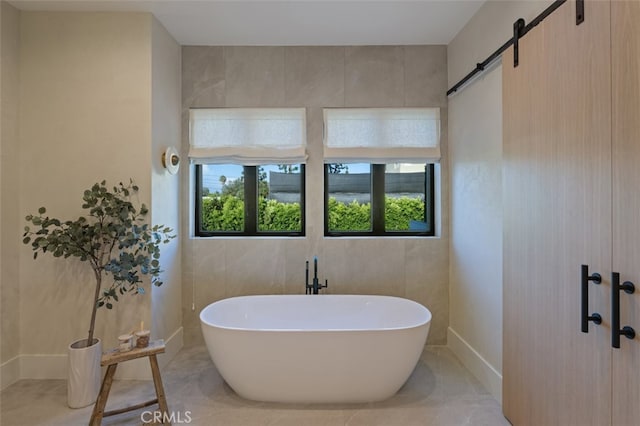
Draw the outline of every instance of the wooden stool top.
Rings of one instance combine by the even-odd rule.
[[[148,347],[140,348],[135,347],[131,350],[124,352],[120,352],[118,348],[111,349],[103,353],[101,362],[101,366],[105,366],[152,355],[165,352],[165,343],[163,339],[157,339],[159,340],[150,341]]]
[[[102,366],[108,366],[101,387],[100,392],[96,400],[90,420],[89,426],[101,426],[103,417],[106,417],[147,407],[158,403],[159,409],[163,413],[163,419],[169,419],[169,413],[161,378],[156,354],[165,352],[165,345],[164,340],[160,339],[159,340],[151,341],[147,347],[143,348],[135,348],[126,352],[120,352],[118,347],[103,353],[101,363]],[[142,357],[149,357],[150,364],[156,395],[155,399],[130,406],[105,412],[105,408],[118,363]]]

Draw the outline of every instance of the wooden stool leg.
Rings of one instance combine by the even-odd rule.
[[[166,414],[166,418],[169,418],[169,412],[164,391],[161,377],[156,356],[157,355],[153,354],[149,356],[151,367],[152,374],[160,411]]]
[[[89,424],[91,426],[100,426],[103,418],[104,411],[108,397],[113,380],[114,375],[118,364],[116,363],[108,366],[106,373],[101,386],[100,392],[95,403],[91,418]]]

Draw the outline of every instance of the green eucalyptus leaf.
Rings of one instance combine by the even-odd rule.
[[[83,192],[81,207],[88,211],[77,219],[64,221],[60,219],[45,217],[46,210],[43,206],[38,210],[39,215],[25,215],[26,221],[39,228],[33,233],[28,225],[24,227],[23,244],[30,244],[35,260],[39,252],[50,253],[55,257],[74,257],[89,264],[100,280],[107,276],[112,278],[113,282],[109,288],[101,290],[101,297],[94,301],[94,309],[105,306],[109,309],[113,309],[113,302],[117,302],[124,293],[145,294],[141,279],[143,275],[151,276],[153,285],[159,286],[163,283],[157,278],[160,273],[160,245],[169,243],[175,237],[171,228],[163,225],[151,225],[145,222],[144,218],[150,211],[144,203],[137,209],[128,198],[139,191],[139,187],[130,178],[127,186],[121,182],[110,190],[104,181],[95,184]]]

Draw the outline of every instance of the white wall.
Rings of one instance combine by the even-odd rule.
[[[81,207],[83,190],[104,179],[112,184],[132,178],[141,188],[139,202],[151,206],[151,184],[150,161],[151,143],[150,16],[142,14],[41,13],[23,12],[21,22],[20,107],[20,210],[25,214],[46,206],[51,217],[72,218],[84,213]],[[76,260],[40,256],[35,262],[28,246],[22,246],[20,255],[21,325],[21,360],[23,377],[64,376],[66,345],[77,339],[86,338],[91,310],[94,279],[89,266]],[[118,336],[143,320],[150,324],[150,297],[128,297],[115,304],[113,310],[99,309],[96,324],[96,333],[106,347],[113,346]],[[37,355],[46,355],[47,365],[36,365],[45,358]]]
[[[152,151],[151,159],[152,185],[151,217],[154,224],[161,224],[171,227],[177,236],[180,232],[180,187],[179,174],[170,175],[161,164],[162,153],[170,146],[179,149],[181,132],[181,47],[156,19],[152,18]],[[175,352],[182,346],[181,273],[181,238],[175,238],[167,245],[161,247],[162,286],[152,288],[152,338],[171,338],[172,343],[167,349]]]
[[[502,97],[501,66],[499,62],[449,99],[449,150],[451,197],[450,291],[450,318],[447,343],[463,362],[480,380],[497,399],[501,401],[502,341]],[[448,46],[448,65],[450,88],[513,35],[513,22],[522,16],[527,23],[547,7],[550,1],[487,1]]]
[[[20,21],[19,108],[19,162],[13,183],[18,189],[20,218],[44,205],[52,217],[73,218],[84,213],[81,207],[83,190],[104,179],[111,185],[132,178],[140,188],[137,201],[151,207],[150,222],[160,221],[179,230],[178,182],[165,174],[160,165],[160,154],[166,145],[180,143],[180,48],[149,13],[76,13],[22,12]],[[19,365],[21,378],[66,378],[66,353],[69,342],[87,337],[94,281],[90,268],[76,260],[40,256],[34,263],[30,247],[18,244],[19,269],[20,317],[16,327],[20,334]],[[152,337],[166,339],[177,336],[174,352],[182,345],[180,299],[180,242],[175,239],[162,253],[165,287],[151,291],[151,296],[126,296],[114,305],[114,310],[98,309],[96,333],[106,348],[116,345],[118,335],[131,330],[143,320],[152,326]],[[147,363],[132,362],[119,367],[119,377],[150,377]],[[12,254],[2,251],[4,261]],[[168,362],[169,353],[159,361]]]
[[[19,11],[2,0],[1,5],[1,65],[0,69],[1,97],[0,190],[0,319],[1,324],[0,339],[0,390],[19,377],[19,369],[17,359],[20,344],[19,323],[19,282],[18,251],[21,238],[20,213],[18,208],[19,202],[19,189],[16,183],[19,172],[18,127],[19,94],[18,90],[19,34]]]

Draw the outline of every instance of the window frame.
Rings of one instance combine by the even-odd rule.
[[[387,231],[385,228],[385,222],[384,218],[385,210],[385,180],[386,164],[380,164],[370,163],[371,171],[371,231],[329,231],[329,162],[324,165],[324,237],[351,237],[355,236],[364,237],[395,237],[399,236],[416,237],[431,237],[435,236],[435,167],[434,163],[425,163],[425,217],[427,224],[427,231]]]
[[[285,236],[290,237],[304,237],[306,228],[305,221],[305,197],[306,187],[305,183],[306,179],[305,164],[301,162],[300,169],[301,190],[300,195],[301,219],[301,231],[260,231],[258,228],[259,217],[258,204],[259,193],[258,176],[258,170],[261,165],[253,166],[243,165],[244,177],[244,231],[207,231],[202,229],[202,166],[206,164],[195,164],[195,219],[194,223],[195,227],[194,233],[196,237],[281,237]]]

